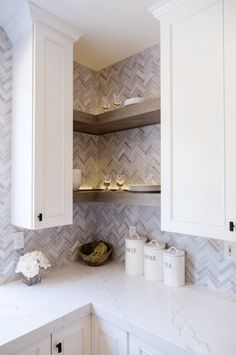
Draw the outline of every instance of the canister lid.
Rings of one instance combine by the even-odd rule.
[[[173,246],[168,249],[163,252],[169,256],[174,257],[180,257],[185,255],[185,251],[183,250],[177,249],[177,248]]]
[[[128,242],[139,243],[145,243],[147,239],[147,238],[143,236],[139,236],[138,234],[134,234],[131,236],[129,236],[124,239]]]
[[[153,239],[154,240],[152,240],[149,242],[145,244],[145,248],[149,248],[158,250],[165,249],[165,243],[159,242]]]

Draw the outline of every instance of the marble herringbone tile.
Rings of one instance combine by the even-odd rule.
[[[106,96],[112,101],[112,97],[113,93],[119,94],[124,101],[127,98],[139,96],[149,98],[160,96],[160,55],[159,46],[156,45],[132,56],[100,71],[99,74],[99,103],[103,102],[101,97]],[[101,104],[98,110],[102,111]]]
[[[105,240],[113,244],[115,257],[119,262],[124,262],[125,256],[125,237],[128,233],[130,225],[136,225],[139,234],[147,236],[148,239],[154,239],[165,242],[168,247],[173,245],[186,251],[186,277],[188,282],[192,282],[197,285],[222,292],[235,298],[236,280],[236,264],[223,259],[223,242],[221,241],[208,239],[185,235],[163,232],[160,229],[160,207],[144,207],[138,206],[116,205],[100,203],[95,210],[97,217],[96,238]]]
[[[114,180],[114,175],[120,172],[125,173],[126,184],[133,183],[156,183],[160,182],[160,125],[156,125],[151,127],[146,127],[139,129],[135,129],[103,135],[99,137],[99,166],[98,175],[100,179],[99,183],[101,183],[102,174],[111,174]]]
[[[94,135],[85,134],[77,132],[74,132],[73,141],[74,152],[73,153],[73,164],[74,168],[81,169],[82,173],[82,186],[88,185],[92,187],[96,187],[98,183],[98,170],[99,166],[98,161],[98,151],[99,137]]]
[[[74,109],[90,113],[95,114],[97,113],[98,101],[98,91],[99,87],[98,74],[97,72],[82,65],[78,63],[74,62],[73,75],[73,95]]]

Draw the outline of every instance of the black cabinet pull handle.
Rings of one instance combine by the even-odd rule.
[[[56,346],[58,353],[62,353],[62,343],[58,343]]]
[[[234,231],[235,226],[234,222],[230,221],[229,224],[229,231],[232,232]]]
[[[42,213],[39,213],[38,217],[39,221],[42,221],[43,220],[43,216]]]

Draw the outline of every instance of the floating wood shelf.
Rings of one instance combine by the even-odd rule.
[[[116,191],[94,190],[81,190],[74,192],[73,196],[74,200],[74,203],[95,202],[99,202],[119,204],[133,205],[146,206],[160,206],[160,192],[151,192],[149,193],[125,191]]]
[[[139,103],[128,106],[115,110],[96,115],[74,110],[74,131],[98,135],[113,132],[152,125],[160,123],[160,98],[155,98]]]

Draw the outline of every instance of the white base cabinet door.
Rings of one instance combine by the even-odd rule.
[[[177,346],[162,339],[161,338],[158,342],[161,344],[151,345],[150,345],[140,339],[137,338],[133,336],[129,336],[129,355],[188,355],[193,354],[193,352],[183,349]]]
[[[66,355],[91,355],[91,316],[88,316],[75,323],[60,330],[52,334],[52,355],[59,355],[57,354]]]
[[[51,355],[51,338],[49,335],[48,337],[39,342],[24,349],[18,351],[11,355]]]
[[[166,352],[164,352],[160,350],[154,349],[155,348],[151,346],[134,337],[130,337],[129,340],[129,354],[132,355],[171,355]]]
[[[92,318],[92,355],[128,355],[128,337],[127,332],[93,315]]]

